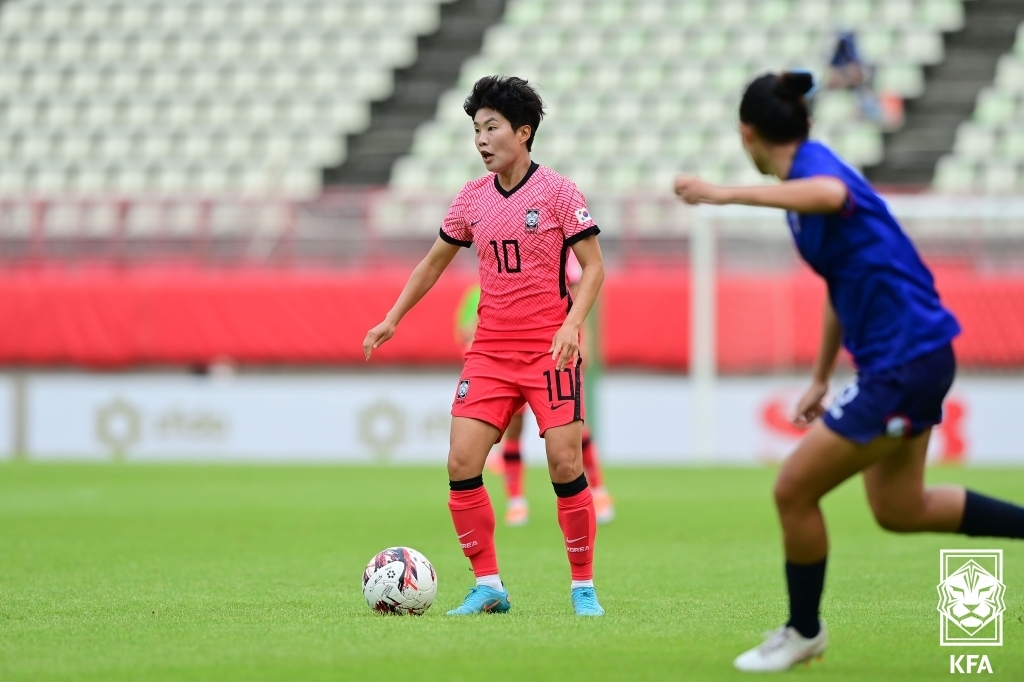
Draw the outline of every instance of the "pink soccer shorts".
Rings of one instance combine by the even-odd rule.
[[[581,364],[558,371],[550,354],[527,351],[470,351],[466,356],[466,362],[458,383],[452,409],[452,416],[478,419],[494,426],[503,434],[513,415],[526,404],[530,406],[537,420],[541,437],[549,429],[585,419]]]

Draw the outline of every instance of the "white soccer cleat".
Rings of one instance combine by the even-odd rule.
[[[734,660],[734,667],[738,670],[746,672],[778,672],[787,670],[799,663],[808,662],[814,658],[821,658],[828,644],[827,628],[824,622],[820,621],[821,629],[817,636],[809,639],[804,637],[792,627],[784,626],[769,634],[765,642],[759,646],[744,653]]]

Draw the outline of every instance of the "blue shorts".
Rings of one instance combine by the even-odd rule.
[[[822,417],[829,429],[846,438],[864,445],[879,435],[906,438],[913,437],[942,421],[942,404],[955,376],[956,362],[952,346],[947,345],[900,366],[878,371],[859,373],[856,379],[839,394]]]

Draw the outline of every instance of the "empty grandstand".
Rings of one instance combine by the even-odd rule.
[[[609,192],[663,192],[677,171],[693,171],[713,180],[754,183],[760,179],[742,153],[735,131],[735,110],[742,85],[760,71],[800,66],[823,74],[840,28],[855,29],[864,58],[876,68],[875,88],[905,97],[916,97],[924,91],[923,67],[943,60],[943,33],[961,28],[964,14],[960,0],[738,0],[689,2],[600,0],[589,1],[513,0],[501,24],[489,29],[481,56],[465,63],[459,84],[441,98],[436,119],[418,129],[412,153],[394,166],[391,187],[414,192],[427,188],[451,192],[479,171],[460,104],[470,84],[483,73],[521,74],[538,83],[550,106],[550,115],[539,133],[537,158],[575,178],[591,194]],[[854,92],[839,90],[820,93],[817,106],[817,135],[831,142],[844,156],[861,165],[877,164],[883,156],[883,140],[879,124],[861,117]]]
[[[345,156],[345,136],[369,126],[369,102],[386,97],[392,91],[394,68],[415,62],[417,36],[438,28],[440,0],[390,0],[383,2],[313,2],[308,0],[191,3],[172,0],[9,0],[0,5],[0,196],[44,195],[275,195],[307,199],[321,192],[321,168],[339,164]]]
[[[1024,108],[1024,23],[1018,29],[1014,50],[1000,58],[994,84],[981,90],[971,119],[961,124],[957,130],[954,149],[938,163],[934,184],[937,189],[943,192],[1001,194],[1017,194],[1024,190]]]

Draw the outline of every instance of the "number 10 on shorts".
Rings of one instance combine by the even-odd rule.
[[[576,400],[577,392],[574,371],[579,371],[572,368],[566,368],[560,371],[556,370],[546,370],[544,374],[546,381],[548,397],[549,402]],[[565,377],[561,377],[564,373]]]

